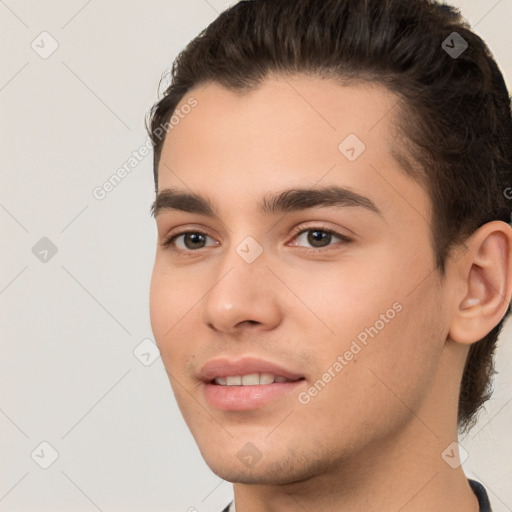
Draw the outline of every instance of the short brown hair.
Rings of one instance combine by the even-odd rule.
[[[511,222],[510,200],[504,192],[512,180],[512,121],[509,95],[502,75],[486,44],[474,33],[455,8],[429,0],[249,0],[240,2],[224,12],[192,41],[177,57],[171,70],[171,81],[162,98],[150,110],[148,130],[153,141],[155,190],[158,188],[158,166],[163,143],[162,130],[187,92],[201,84],[216,83],[233,90],[250,90],[259,86],[270,73],[285,74],[304,73],[319,77],[376,82],[385,86],[400,98],[399,123],[400,133],[407,145],[407,156],[403,155],[406,171],[425,186],[433,205],[431,237],[438,272],[445,277],[445,264],[451,250],[484,224],[493,220]],[[477,411],[492,394],[493,358],[498,336],[510,309],[510,303],[504,318],[481,340],[471,346],[461,382],[458,416],[460,430],[468,430],[474,424]],[[455,46],[454,37],[468,47],[458,56],[445,50]]]

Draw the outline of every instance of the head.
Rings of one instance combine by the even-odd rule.
[[[180,226],[206,234],[211,246],[180,245],[189,255],[158,246],[151,289],[152,328],[181,410],[208,464],[225,477],[220,456],[233,441],[239,449],[251,442],[275,470],[283,469],[271,454],[312,461],[336,445],[346,456],[404,429],[419,414],[430,413],[443,385],[460,430],[468,429],[490,394],[494,351],[510,302],[509,264],[504,260],[501,273],[490,270],[510,238],[510,201],[504,192],[512,181],[512,126],[509,96],[502,76],[485,43],[473,33],[454,8],[426,0],[282,0],[242,1],[223,13],[180,54],[173,66],[171,84],[151,111],[149,129],[154,145],[154,173],[156,194],[168,189],[212,199],[217,217],[207,215],[207,207],[184,197],[164,198],[154,204],[161,241]],[[285,424],[275,427],[286,414],[276,404],[238,413],[215,410],[203,398],[202,365],[226,353],[232,359],[248,354],[287,363],[303,380],[295,385],[297,399]],[[296,226],[318,233],[326,229],[339,233],[338,248],[313,255],[287,243]],[[467,42],[467,48],[455,58],[442,43],[455,32]],[[336,208],[334,187],[344,188],[343,208]],[[256,256],[250,263],[242,258],[240,243]],[[289,189],[309,189],[310,195],[285,193]],[[309,446],[300,436],[310,428]],[[179,113],[179,122],[169,122]]]

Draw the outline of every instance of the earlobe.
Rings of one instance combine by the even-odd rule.
[[[494,221],[484,225],[476,231],[466,243],[468,249],[463,257],[455,263],[456,267],[455,273],[462,285],[458,288],[463,291],[463,295],[454,295],[454,307],[449,336],[453,341],[464,344],[471,344],[485,337],[501,320],[505,314],[511,299],[512,291],[512,228],[506,223],[499,221]]]

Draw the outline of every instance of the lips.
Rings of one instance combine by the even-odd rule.
[[[276,363],[254,358],[245,358],[238,360],[231,360],[224,358],[210,361],[204,365],[199,374],[199,378],[205,382],[211,382],[217,379],[227,379],[230,377],[242,377],[258,375],[260,380],[259,384],[266,384],[270,374],[276,382],[296,381],[305,377],[298,373],[288,369]],[[264,381],[260,382],[263,376]],[[227,385],[235,384],[232,382]],[[284,378],[285,380],[279,379]]]
[[[238,360],[218,359],[210,361],[203,366],[199,376],[203,383],[204,398],[208,404],[216,409],[227,412],[241,412],[264,408],[272,402],[279,400],[291,400],[304,385],[305,377],[294,371],[272,362],[254,358],[245,358]]]
[[[226,386],[245,386],[264,385],[271,384],[275,382],[292,382],[292,381],[282,376],[269,373],[254,373],[241,376],[236,376],[218,377],[213,380],[214,385],[215,384]]]

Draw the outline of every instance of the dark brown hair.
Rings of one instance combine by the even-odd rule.
[[[148,130],[153,141],[155,190],[158,190],[158,166],[164,140],[162,129],[173,115],[179,103],[190,90],[202,84],[216,83],[235,91],[250,90],[259,87],[269,74],[305,74],[347,82],[356,80],[380,83],[393,92],[400,101],[397,111],[397,129],[406,149],[400,156],[407,173],[423,184],[431,199],[433,207],[431,237],[438,271],[444,278],[446,261],[452,250],[482,225],[495,219],[510,223],[511,204],[504,191],[512,182],[512,123],[509,95],[502,75],[487,46],[470,28],[455,8],[428,0],[249,0],[240,2],[224,12],[178,55],[171,70],[171,81],[162,98],[150,111]],[[460,430],[468,430],[474,424],[476,413],[491,394],[494,370],[493,355],[504,320],[510,312],[510,303],[504,318],[481,340],[471,346],[461,382],[458,417]],[[459,56],[447,51],[460,43],[463,39],[468,46]]]

